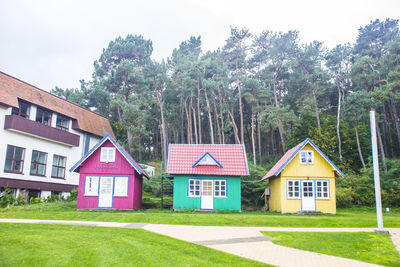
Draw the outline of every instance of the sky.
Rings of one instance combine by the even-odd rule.
[[[110,41],[120,36],[124,37],[128,34],[140,35],[153,41],[153,59],[157,60],[166,59],[179,44],[193,36],[202,36],[203,52],[211,51],[223,46],[230,33],[230,26],[245,27],[253,34],[258,34],[264,30],[279,31],[298,30],[301,42],[322,41],[326,47],[330,48],[342,43],[355,43],[359,28],[368,25],[371,20],[391,18],[400,19],[400,0],[246,0],[115,0],[111,1],[99,0],[0,0],[0,71],[4,72],[47,91],[57,86],[63,88],[79,88],[81,79],[90,80],[93,70],[93,62],[98,59]]]

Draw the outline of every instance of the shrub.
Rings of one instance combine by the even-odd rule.
[[[70,194],[67,198],[66,200],[69,201],[77,200],[78,196],[78,188],[75,188],[71,190]]]

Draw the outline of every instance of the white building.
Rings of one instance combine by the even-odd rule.
[[[61,194],[68,197],[70,191],[78,186],[79,174],[68,171],[73,165],[78,160],[105,135],[105,131],[114,136],[108,119],[49,93],[0,71],[0,192],[5,188],[9,188],[15,191],[16,196],[21,194],[27,199],[34,197],[46,197],[52,194]]]

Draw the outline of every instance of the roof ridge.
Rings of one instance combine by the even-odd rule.
[[[61,97],[51,93],[47,91],[29,83],[22,80],[13,76],[2,71],[0,71],[0,73],[5,75],[9,77],[25,84],[43,92],[67,102],[76,106],[82,109],[90,112],[94,114],[102,117],[106,119],[108,119],[108,118],[102,115],[90,110],[83,107],[75,103],[65,99]]]

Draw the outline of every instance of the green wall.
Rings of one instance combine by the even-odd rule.
[[[201,197],[188,197],[188,180],[191,179],[225,180],[226,178],[227,182],[227,198],[214,198],[214,210],[241,210],[241,181],[240,177],[227,177],[223,176],[219,177],[213,176],[175,176],[174,179],[173,207],[173,209],[200,209],[201,201]]]

